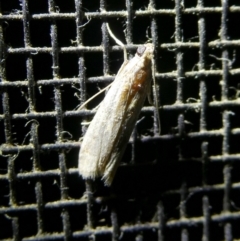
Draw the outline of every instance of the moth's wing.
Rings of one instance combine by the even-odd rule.
[[[126,98],[126,102],[129,104],[125,104],[124,108],[121,109],[125,110],[123,112],[123,116],[122,121],[120,126],[118,126],[118,135],[117,133],[118,138],[116,138],[114,144],[113,142],[111,148],[112,148],[111,152],[109,154],[108,161],[104,171],[103,179],[106,185],[110,185],[112,182],[116,172],[118,166],[120,161],[121,160],[126,148],[128,142],[134,127],[140,112],[146,98],[147,93],[149,90],[151,86],[151,81],[147,81],[144,86],[144,90],[141,93],[137,92],[131,100],[129,94]],[[146,78],[150,78],[150,74],[149,76]]]
[[[106,185],[110,185],[115,175],[119,162],[123,155],[126,148],[127,144],[136,122],[147,95],[150,89],[151,85],[151,74],[150,61],[144,64],[138,63],[138,61],[133,62],[134,65],[129,67],[129,70],[126,66],[126,69],[121,73],[128,76],[127,82],[124,86],[127,88],[122,88],[121,95],[116,100],[122,100],[118,102],[118,117],[122,120],[120,124],[116,129],[119,133],[116,133],[116,137],[111,144],[111,153],[110,151],[107,162],[105,165],[105,169],[103,179]]]
[[[121,66],[115,78],[116,79],[122,72],[123,71],[124,71],[125,66],[130,62],[127,60],[125,60]]]
[[[123,78],[125,75],[124,68],[127,63],[125,62],[120,69],[112,85],[103,101],[101,103],[97,112],[94,117],[89,126],[86,134],[81,145],[79,156],[79,171],[83,178],[95,178],[99,176],[103,175],[105,168],[107,162],[118,133],[120,127],[122,123],[122,118],[119,117],[119,115],[121,104],[119,99],[121,95],[122,86],[124,85]]]

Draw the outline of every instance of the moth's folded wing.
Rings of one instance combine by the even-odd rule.
[[[80,148],[79,159],[79,171],[83,178],[95,178],[102,175],[109,160],[111,152],[123,121],[119,114],[123,112],[118,108],[123,105],[120,103],[119,96],[121,96],[121,93],[123,82],[121,81],[122,77],[118,75],[103,101],[88,128],[87,132],[84,137],[83,141]]]

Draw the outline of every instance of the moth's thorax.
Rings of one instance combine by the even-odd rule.
[[[134,77],[131,83],[131,90],[136,92],[141,91],[142,87],[143,89],[147,80],[148,81],[151,74],[151,61],[147,60],[146,59],[143,63],[142,67],[136,70],[135,74],[134,72]]]
[[[132,69],[132,77],[130,82],[129,83],[130,86],[128,88],[130,87],[130,100],[132,96],[133,97],[139,92],[145,91],[144,88],[146,88],[146,85],[149,81],[150,75],[151,77],[151,66],[153,54],[153,45],[151,44],[147,44],[139,47],[136,54],[134,58],[129,61],[133,61],[132,65],[136,67]],[[129,91],[128,94],[129,96]]]

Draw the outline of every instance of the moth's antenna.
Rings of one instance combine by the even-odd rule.
[[[125,45],[118,39],[115,36],[112,32],[107,22],[106,26],[110,36],[111,36],[116,43],[117,44],[122,47],[123,47],[124,55],[124,60],[127,61],[127,53]],[[97,93],[82,104],[78,109],[79,110],[83,109],[83,107],[84,107],[92,100],[97,96],[101,94],[103,92],[110,87],[111,87],[112,83],[110,84],[106,87]]]
[[[124,55],[124,60],[127,61],[127,54],[126,47],[120,40],[116,38],[114,34],[112,32],[107,22],[106,24],[109,34],[116,43],[117,44],[122,47],[123,47]]]

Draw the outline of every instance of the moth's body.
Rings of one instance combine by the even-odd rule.
[[[79,158],[79,172],[84,179],[94,179],[102,175],[106,185],[110,185],[114,177],[116,170],[124,152],[133,129],[150,88],[151,84],[151,63],[153,56],[153,48],[152,44],[146,44],[138,48],[137,52],[134,58],[124,63],[121,67],[112,85],[104,99],[101,103],[85,135],[80,149]]]

